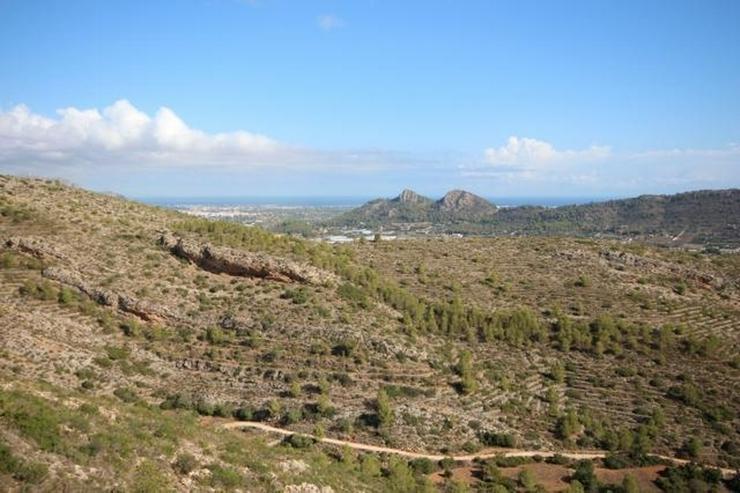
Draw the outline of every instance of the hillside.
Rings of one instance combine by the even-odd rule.
[[[651,237],[681,244],[686,243],[730,245],[740,246],[740,189],[695,191],[672,195],[644,195],[636,198],[553,208],[514,208],[503,210],[496,218],[494,227],[505,232],[516,231],[527,234],[555,233],[560,234],[590,234],[603,233],[625,236]]]
[[[489,235],[538,235],[547,234],[588,236],[603,235],[619,238],[631,238],[674,246],[689,244],[737,248],[740,244],[740,189],[694,191],[672,195],[647,195],[634,198],[552,208],[528,206],[502,208],[498,210],[484,199],[465,192],[453,191],[437,202],[425,198],[412,208],[405,207],[400,197],[390,200],[378,199],[338,217],[337,225],[397,225],[401,223],[432,222],[436,232],[458,232]],[[455,200],[462,195],[466,200]],[[444,204],[455,204],[447,209]]]
[[[621,483],[626,473],[644,475],[648,490],[659,491],[655,477],[679,471],[651,454],[692,459],[704,464],[736,469],[740,464],[740,258],[737,254],[691,253],[609,241],[558,237],[433,239],[355,243],[338,247],[274,234],[232,223],[206,220],[49,181],[0,176],[0,486],[0,490],[247,491],[464,491],[465,486],[523,488],[505,478],[525,469],[535,474],[553,466],[566,481],[581,466],[564,457],[542,464],[534,454],[597,449],[609,458],[597,463],[599,480]],[[490,207],[465,193],[452,193],[436,203],[407,191],[378,209],[453,215],[472,210],[488,215]],[[386,450],[416,452],[422,457],[488,455],[485,461],[436,464]],[[530,451],[520,459],[491,456],[500,446]],[[358,448],[314,443],[317,439],[364,445]],[[250,423],[243,432],[236,429],[238,420]]]

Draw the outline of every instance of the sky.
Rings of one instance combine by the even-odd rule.
[[[455,187],[487,196],[609,197],[740,186],[740,2],[733,0],[548,1],[246,0],[47,0],[0,0],[0,173],[61,178],[85,187],[135,196],[393,196],[406,187],[436,197]]]

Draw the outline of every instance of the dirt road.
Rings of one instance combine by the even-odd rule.
[[[419,452],[415,452],[399,449],[324,437],[317,437],[310,434],[298,433],[288,430],[271,426],[261,422],[241,421],[223,423],[225,429],[250,428],[272,433],[288,436],[296,434],[310,437],[316,441],[363,451],[392,454],[410,458],[423,458],[438,462],[447,456],[458,462],[471,462],[475,459],[485,459],[497,457],[531,457],[538,456],[546,458],[558,455],[571,459],[578,460],[587,459],[591,460],[604,458],[608,452],[596,450],[555,451],[515,449],[502,449],[482,451],[481,453],[464,455],[455,455],[449,456]],[[655,454],[658,458],[678,464],[685,464],[690,462],[684,459],[659,455]],[[721,468],[721,472],[726,477],[732,477],[737,471]]]

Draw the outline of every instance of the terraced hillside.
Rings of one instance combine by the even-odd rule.
[[[0,177],[0,330],[2,337],[0,408],[0,451],[6,459],[0,477],[10,489],[29,481],[46,489],[232,489],[288,491],[304,482],[340,491],[432,489],[426,466],[414,469],[394,460],[349,456],[342,450],[326,453],[297,438],[288,438],[289,446],[275,446],[256,432],[222,431],[211,418],[259,421],[292,431],[433,454],[472,454],[500,446],[543,450],[606,449],[628,465],[645,465],[648,452],[691,456],[707,464],[737,468],[740,397],[738,255],[694,254],[612,242],[559,238],[437,239],[330,246],[227,223],[207,221],[47,181]]]

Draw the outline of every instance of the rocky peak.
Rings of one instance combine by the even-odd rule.
[[[491,203],[479,196],[463,190],[452,190],[446,194],[443,198],[438,201],[439,205],[442,209],[453,210],[488,209],[495,207]]]
[[[399,195],[396,200],[401,203],[418,203],[426,200],[424,197],[409,189],[404,189]]]

